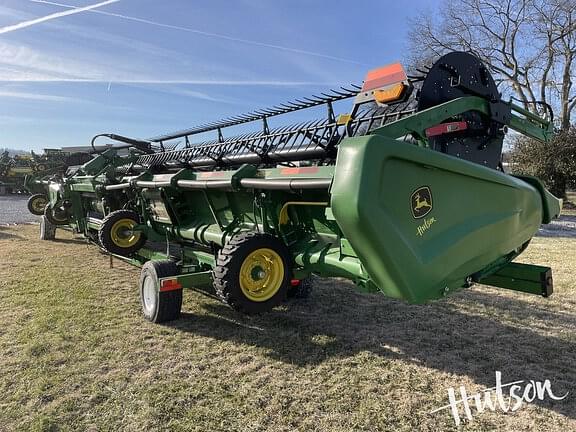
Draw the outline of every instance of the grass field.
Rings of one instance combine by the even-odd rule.
[[[293,301],[268,314],[256,317],[240,316],[211,297],[192,291],[185,293],[182,319],[165,326],[151,324],[141,319],[137,288],[138,270],[116,260],[112,270],[107,257],[66,232],[58,232],[58,242],[37,241],[38,226],[0,227],[0,431],[35,430],[143,431],[169,430],[306,431],[439,431],[456,429],[449,411],[429,412],[448,403],[447,387],[465,385],[469,394],[494,385],[494,371],[502,371],[503,381],[551,379],[555,394],[571,393],[562,402],[547,401],[526,405],[514,413],[484,412],[462,428],[471,431],[559,431],[576,430],[576,281],[574,274],[576,239],[536,237],[521,260],[553,266],[556,292],[551,299],[477,286],[426,306],[412,306],[377,295],[359,294],[348,281],[328,280],[318,282],[310,299]]]

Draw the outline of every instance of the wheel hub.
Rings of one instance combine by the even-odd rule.
[[[139,241],[141,233],[133,230],[136,224],[134,220],[128,218],[124,218],[117,221],[112,227],[110,231],[110,235],[112,240],[116,246],[123,248],[128,248],[134,245]]]
[[[273,249],[263,248],[254,251],[246,257],[241,267],[239,280],[241,289],[244,295],[252,301],[261,302],[265,301],[274,296],[280,287],[284,278],[284,265],[282,259]]]
[[[41,197],[38,197],[32,201],[32,208],[37,212],[42,213],[48,203],[46,199]]]

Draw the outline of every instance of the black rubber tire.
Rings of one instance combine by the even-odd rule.
[[[254,314],[266,312],[285,301],[290,284],[290,278],[292,271],[292,259],[288,248],[277,238],[271,235],[252,232],[243,232],[232,237],[228,242],[218,253],[214,270],[213,284],[216,292],[222,301],[237,311],[247,314]],[[250,253],[261,248],[269,248],[276,252],[281,258],[283,262],[284,272],[282,282],[276,293],[269,299],[261,302],[252,300],[245,296],[240,286],[239,276],[241,265]]]
[[[86,233],[86,235],[85,235],[88,240],[96,245],[100,246],[99,236],[98,235],[98,231],[93,230],[89,229]]]
[[[308,298],[311,294],[314,284],[314,277],[312,276],[307,277],[307,278],[300,280],[296,286],[291,286],[286,296],[290,299],[303,299]]]
[[[65,214],[65,210],[58,209],[52,209],[50,205],[47,205],[44,211],[44,215],[49,222],[53,225],[60,226],[69,224],[69,217]],[[64,213],[64,215],[61,214]]]
[[[40,224],[40,240],[53,240],[55,239],[56,227],[55,225],[51,224],[49,220],[44,216],[42,216]]]
[[[45,194],[35,194],[30,196],[27,203],[27,207],[30,213],[34,215],[40,216],[44,215],[45,208],[49,201]],[[42,207],[41,202],[45,203]],[[41,208],[41,210],[38,209]]]
[[[111,231],[115,223],[122,219],[132,219],[137,225],[140,220],[139,216],[136,212],[129,210],[118,210],[113,212],[112,212],[104,218],[98,232],[98,237],[100,245],[106,250],[111,253],[124,256],[130,256],[143,247],[146,241],[146,237],[144,233],[140,233],[140,238],[135,244],[129,247],[122,247],[118,245],[112,240]]]
[[[180,317],[182,302],[182,289],[162,292],[160,290],[159,278],[174,276],[178,274],[178,269],[175,263],[169,260],[163,260],[159,261],[149,261],[144,264],[141,270],[139,285],[141,306],[144,317],[148,320],[155,323],[160,323],[174,320]],[[150,278],[154,284],[154,293],[155,297],[150,300],[147,306],[145,299],[144,289],[146,281]]]

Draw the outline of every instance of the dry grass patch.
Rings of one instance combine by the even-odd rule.
[[[0,228],[0,430],[131,430],[354,431],[435,431],[456,429],[447,410],[433,415],[428,412],[447,403],[446,387],[465,385],[470,392],[494,386],[494,372],[500,369],[506,382],[519,379],[552,379],[554,391],[571,393],[563,402],[547,401],[525,407],[513,414],[483,413],[463,428],[470,431],[501,430],[576,430],[576,283],[573,269],[576,258],[576,240],[561,238],[535,238],[522,260],[554,266],[556,294],[548,299],[479,286],[430,305],[412,306],[377,295],[359,294],[349,282],[325,280],[318,283],[310,299],[291,302],[271,313],[257,317],[240,316],[212,298],[196,292],[186,292],[182,319],[166,326],[153,325],[141,319],[137,288],[138,270],[115,260],[115,268],[109,269],[108,258],[68,233],[58,232],[59,242],[38,241],[36,225],[14,228]]]

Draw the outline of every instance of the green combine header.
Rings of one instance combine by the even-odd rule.
[[[0,155],[0,195],[14,193],[24,193],[33,194],[28,201],[28,210],[37,216],[43,214],[44,209],[48,202],[46,186],[50,177],[64,175],[69,166],[85,164],[93,157],[87,153],[72,153],[51,149],[45,149],[43,154],[39,155],[34,153],[11,156],[7,150]]]
[[[508,102],[503,101],[486,66],[470,54],[454,52],[440,58],[424,77],[409,77],[398,63],[369,72],[362,86],[341,89],[144,141],[113,135],[104,135],[130,148],[129,156],[119,156],[115,148],[107,150],[61,181],[50,184],[50,197],[42,227],[43,238],[51,238],[54,224],[66,224],[96,242],[110,254],[141,266],[140,290],[144,317],[156,323],[179,317],[183,289],[212,285],[221,299],[235,309],[247,313],[265,312],[291,296],[306,291],[309,275],[348,278],[364,291],[380,291],[385,295],[417,304],[440,298],[456,290],[480,283],[546,296],[553,292],[550,268],[511,262],[526,248],[542,223],[548,223],[560,213],[561,201],[550,194],[538,179],[507,175],[501,168],[502,143],[508,128],[544,142],[551,137],[552,124]],[[325,105],[327,117],[299,124],[272,128],[269,124],[272,117]],[[248,123],[259,125],[254,132],[228,136],[229,128]],[[350,99],[350,112],[336,116],[334,103]],[[195,138],[213,131],[213,141],[195,143]],[[186,144],[180,149],[172,144],[180,140]]]

